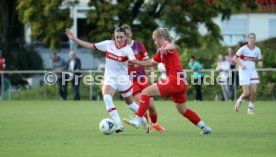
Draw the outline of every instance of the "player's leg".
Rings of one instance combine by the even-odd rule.
[[[250,84],[250,98],[248,107],[247,112],[249,115],[254,115],[253,109],[255,108],[256,95],[257,91],[257,84]]]
[[[113,102],[113,98],[112,97],[114,94],[116,90],[112,85],[106,84],[104,83],[102,87],[102,90],[103,98],[106,108],[107,111],[113,120],[116,122],[117,126],[116,132],[120,132],[123,131],[124,127],[123,127],[121,119],[117,110]]]
[[[153,127],[155,129],[159,132],[161,132],[165,131],[164,127],[157,123],[157,119],[158,117],[156,109],[154,105],[154,101],[153,98],[150,98],[150,106],[149,104],[148,112],[146,112],[145,117],[147,118],[149,114],[149,118],[150,117],[152,123],[149,128],[151,133]],[[150,83],[149,83],[147,78],[144,80],[133,81],[133,87],[134,93],[133,91],[134,98],[136,102],[139,102],[141,95],[142,90],[150,86]]]
[[[235,106],[234,105],[234,109],[237,113],[239,111],[244,98],[248,96],[250,93],[249,87],[250,83],[250,73],[246,70],[242,70],[244,71],[239,71],[239,82],[241,87],[242,85],[243,92],[237,100]]]
[[[176,103],[175,105],[179,113],[189,120],[191,122],[197,126],[202,130],[201,134],[210,134],[211,132],[211,128],[208,127],[195,112],[188,108],[187,107],[185,103]]]
[[[156,84],[154,84],[150,86],[143,90],[141,95],[139,108],[137,114],[137,115],[135,119],[127,120],[125,121],[129,124],[137,128],[139,128],[141,123],[143,119],[143,117],[149,107],[150,103],[150,98],[151,96],[160,95],[159,89],[158,88]]]

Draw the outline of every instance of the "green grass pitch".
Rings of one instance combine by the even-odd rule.
[[[246,114],[246,110],[247,102],[243,104],[241,112],[237,113],[233,111],[233,102],[187,102],[188,106],[199,114],[202,119],[213,129],[213,133],[210,135],[199,136],[200,130],[186,119],[178,113],[171,101],[157,101],[156,104],[159,116],[159,122],[166,128],[166,132],[161,134],[155,131],[150,134],[145,134],[142,128],[136,129],[126,125],[125,132],[118,134],[104,135],[99,132],[98,125],[103,118],[110,117],[107,113],[103,102],[87,101],[82,101],[78,102],[70,101],[12,101],[8,102],[0,102],[0,157],[228,157],[275,157],[276,151],[276,106],[275,102],[257,102],[255,112],[256,116],[250,116]],[[115,103],[121,117],[127,117],[131,112],[122,101],[116,101]]]

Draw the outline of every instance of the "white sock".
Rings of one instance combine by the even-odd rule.
[[[122,125],[122,123],[120,117],[114,104],[111,96],[109,95],[104,95],[103,98],[106,106],[106,110],[107,110],[109,114],[116,123],[118,125]]]
[[[248,110],[252,110],[251,111],[255,108],[255,103],[249,102],[248,109]]]
[[[243,99],[242,98],[238,98],[237,102],[242,103],[243,101]]]
[[[203,121],[199,121],[201,122],[198,122],[197,126],[202,129],[202,128],[206,127],[205,123]]]
[[[134,102],[128,105],[129,109],[133,111],[135,113],[139,112],[138,111],[139,106]]]

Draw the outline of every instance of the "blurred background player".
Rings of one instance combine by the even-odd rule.
[[[140,98],[142,90],[149,86],[150,86],[149,80],[146,74],[145,69],[143,66],[131,65],[129,65],[128,71],[132,79],[133,91],[134,100],[138,103],[139,103]],[[147,52],[142,42],[135,40],[132,39],[132,30],[130,26],[126,24],[125,24],[121,26],[126,30],[128,43],[131,47],[134,53],[136,59],[140,61],[145,60],[149,60],[149,57]],[[148,110],[149,112],[149,116],[151,120],[152,123],[150,127],[150,131],[152,131],[152,127],[156,129],[157,131],[162,132],[166,130],[161,126],[161,125],[157,123],[157,114],[156,110],[154,106],[154,101],[152,97],[150,100],[150,104],[151,104]],[[151,76],[154,76],[154,68],[150,67]],[[147,119],[147,114],[145,116]]]
[[[120,27],[115,29],[114,34],[115,41],[113,40],[107,40],[97,43],[92,44],[81,40],[77,38],[72,34],[71,30],[67,28],[65,32],[69,39],[70,39],[79,45],[86,48],[92,49],[96,49],[105,53],[106,53],[106,60],[104,78],[102,89],[103,99],[105,103],[107,111],[114,121],[116,122],[117,126],[116,132],[118,133],[123,131],[124,127],[118,112],[113,102],[112,98],[117,89],[121,94],[124,99],[130,110],[137,114],[138,109],[138,105],[134,102],[132,94],[132,85],[128,73],[128,69],[127,60],[135,60],[134,54],[131,48],[127,43],[126,38],[126,32],[124,28]],[[142,123],[146,132],[149,133],[149,129],[145,118],[143,118]]]
[[[140,127],[140,124],[143,117],[150,104],[150,97],[157,96],[161,96],[163,97],[170,96],[176,107],[179,113],[188,119],[194,124],[198,126],[202,130],[201,134],[211,134],[211,129],[202,121],[198,115],[186,106],[186,96],[187,86],[185,81],[185,75],[182,68],[178,52],[174,45],[170,43],[172,39],[167,28],[157,28],[152,34],[152,38],[154,42],[158,49],[152,60],[144,61],[130,61],[131,63],[139,65],[146,67],[151,67],[158,63],[162,62],[165,66],[167,73],[167,79],[154,84],[150,86],[143,90],[141,95],[139,108],[137,115],[135,119],[128,120],[128,123],[137,128]]]
[[[219,55],[218,57],[218,61],[216,69],[219,73],[219,83],[221,87],[223,93],[224,101],[227,101],[231,99],[231,93],[229,84],[230,83],[228,82],[232,80],[229,80],[230,69],[230,65],[229,62],[226,61],[224,56],[223,55]]]
[[[259,82],[259,78],[256,69],[255,61],[258,60],[258,63],[259,67],[263,67],[263,63],[262,59],[261,50],[255,44],[256,40],[256,36],[254,33],[250,33],[247,40],[247,44],[241,46],[238,50],[236,54],[233,58],[234,62],[239,66],[239,82],[241,87],[242,85],[243,92],[239,98],[238,98],[236,103],[234,107],[235,111],[239,111],[244,98],[250,95],[250,99],[249,102],[247,112],[250,115],[254,115],[253,109],[255,108],[256,95],[257,91],[257,85]]]

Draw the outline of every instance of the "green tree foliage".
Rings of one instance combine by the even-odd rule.
[[[118,26],[126,23],[132,26],[134,35],[134,38],[139,39],[144,42],[144,43],[149,50],[154,51],[154,47],[151,38],[151,34],[154,29],[160,25],[168,28],[177,32],[177,44],[181,46],[190,47],[199,47],[203,46],[210,47],[213,45],[220,45],[219,41],[222,39],[219,27],[214,23],[212,19],[221,15],[221,19],[228,19],[230,15],[240,10],[245,6],[249,8],[256,9],[258,6],[255,1],[250,1],[230,0],[232,1],[218,0],[214,1],[208,0],[153,0],[149,1],[139,0],[123,0],[125,1],[118,0],[118,3],[112,3],[115,1],[109,0],[103,1],[91,0],[89,4],[95,8],[89,12],[87,21],[91,28],[90,36],[92,41],[100,41],[111,37],[111,34],[114,30],[114,26]],[[200,24],[205,25],[207,29],[207,35],[204,36],[199,33],[198,28]]]
[[[150,51],[154,51],[154,47],[151,40],[151,34],[154,29],[160,25],[168,28],[177,32],[177,45],[188,47],[199,47],[205,44],[205,46],[210,46],[213,44],[218,44],[222,37],[221,38],[219,27],[214,23],[212,19],[220,15],[222,19],[226,19],[230,17],[231,14],[242,9],[245,5],[250,8],[255,9],[257,8],[256,1],[250,1],[230,0],[232,1],[220,0],[213,1],[211,0],[152,0],[148,1],[142,0],[90,0],[89,5],[93,8],[88,12],[87,25],[91,31],[89,33],[90,40],[95,41],[101,41],[111,38],[115,27],[126,23],[132,26],[135,38],[144,42],[147,47]],[[51,48],[57,48],[60,44],[61,38],[64,37],[64,28],[70,26],[72,22],[69,16],[70,15],[69,6],[73,6],[75,1],[51,0],[45,0],[41,1],[33,0],[20,0],[17,7],[22,22],[31,26],[32,30],[32,37],[45,43],[49,44]],[[200,24],[205,25],[207,29],[207,35],[203,36],[199,33],[198,28]],[[61,4],[67,2],[68,2],[67,9],[60,9]],[[204,42],[208,39],[208,43]]]
[[[70,19],[70,11],[69,7],[64,9],[60,8],[61,4],[62,4],[62,0],[45,0],[41,1],[37,0],[20,0],[17,5],[17,9],[19,13],[19,17],[21,21],[31,27],[32,30],[31,35],[32,39],[35,39],[44,43],[50,46],[51,49],[58,48],[61,44],[61,39],[64,35],[64,31],[66,27],[70,26],[72,23],[72,19]],[[72,5],[75,3],[71,4],[68,3],[68,6]]]

